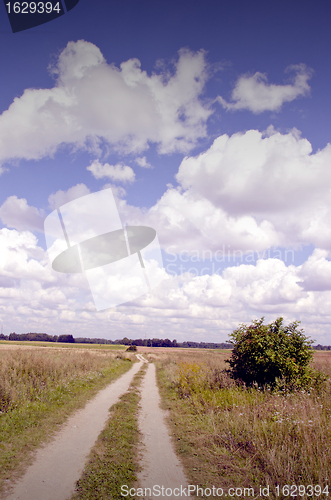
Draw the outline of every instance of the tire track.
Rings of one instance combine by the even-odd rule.
[[[154,363],[150,363],[144,379],[142,383],[141,396],[141,409],[139,417],[139,428],[142,435],[143,447],[141,464],[142,468],[142,472],[138,474],[139,487],[146,489],[151,489],[151,496],[148,490],[143,499],[155,499],[163,496],[169,499],[179,499],[178,491],[181,491],[181,487],[187,487],[188,482],[181,464],[175,452],[165,421],[165,413],[160,406],[160,397],[156,382],[155,367]],[[160,495],[155,491],[153,496],[153,486],[164,486],[164,491],[169,487],[172,491],[176,488],[180,488],[176,491],[174,496],[170,496],[166,494]]]

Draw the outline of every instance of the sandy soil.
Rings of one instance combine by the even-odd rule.
[[[160,408],[160,397],[156,383],[155,370],[155,364],[149,364],[147,372],[142,384],[141,399],[141,409],[139,417],[139,427],[143,437],[143,444],[141,465],[143,469],[138,478],[138,486],[142,488],[151,488],[152,495],[144,496],[144,499],[148,499],[161,498],[157,491],[162,491],[160,487],[169,488],[173,491],[176,488],[187,487],[188,483],[181,464],[174,451],[168,429],[165,422],[165,411]],[[164,498],[175,499],[179,497],[177,489],[172,497],[169,489],[169,497],[165,491]],[[160,486],[153,497],[153,487]]]
[[[76,482],[80,477],[89,453],[99,434],[103,429],[109,416],[109,408],[118,401],[119,397],[127,391],[131,381],[142,365],[142,360],[135,363],[130,370],[98,393],[85,407],[74,414],[59,431],[53,441],[44,447],[38,450],[35,461],[27,470],[22,479],[18,481],[11,492],[5,496],[6,500],[67,500],[73,494]]]

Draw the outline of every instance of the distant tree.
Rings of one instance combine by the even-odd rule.
[[[9,335],[9,340],[14,341],[21,340],[20,335],[15,333],[15,332],[11,333]]]
[[[129,346],[126,350],[127,351],[137,351],[137,346],[133,344]]]
[[[143,340],[141,339],[136,339],[132,341],[132,344],[138,346],[142,346],[143,344]]]
[[[283,317],[267,325],[263,325],[264,319],[254,320],[252,325],[240,325],[230,336],[233,348],[229,362],[233,378],[238,379],[249,385],[257,384],[261,386],[269,385],[274,388],[281,383],[288,389],[298,388],[310,386],[315,380],[320,379],[320,375],[309,366],[313,356],[312,343],[304,334],[303,330],[298,328],[299,322],[293,322],[287,326],[283,325]]]
[[[330,346],[326,346],[319,344],[315,346],[313,346],[314,351],[315,350],[330,350],[331,347]]]
[[[72,335],[60,335],[57,340],[58,342],[67,343],[74,343],[75,341],[75,340]]]

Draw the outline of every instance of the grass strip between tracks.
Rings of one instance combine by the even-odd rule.
[[[137,479],[136,475],[139,471],[138,456],[139,435],[138,422],[138,407],[140,399],[139,387],[148,365],[144,364],[133,380],[128,390],[111,409],[111,415],[107,425],[100,435],[91,453],[87,464],[81,478],[77,483],[76,491],[70,500],[108,500],[121,498],[121,485],[132,487]],[[129,500],[134,497],[126,496]]]

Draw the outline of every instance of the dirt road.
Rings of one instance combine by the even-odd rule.
[[[160,398],[156,383],[155,370],[155,364],[149,364],[147,372],[142,384],[141,399],[141,409],[139,419],[139,427],[143,437],[143,454],[141,465],[143,469],[138,478],[139,486],[145,490],[147,487],[147,494],[143,499],[149,499],[160,498],[159,492],[164,486],[164,498],[173,499],[178,499],[181,486],[187,487],[188,483],[181,465],[175,453],[165,421],[165,413],[160,407]],[[148,488],[150,488],[152,493],[150,496]],[[175,490],[173,497],[170,494]]]
[[[127,391],[131,381],[142,365],[142,360],[135,363],[130,370],[98,393],[85,407],[70,417],[51,443],[38,450],[35,461],[27,470],[24,476],[14,487],[13,491],[3,498],[7,500],[67,500],[73,494],[76,482],[81,476],[87,457],[99,434],[104,427],[109,416],[109,408],[118,401],[119,397]]]
[[[88,455],[109,417],[109,408],[118,401],[119,397],[127,391],[133,377],[139,370],[143,362],[147,362],[142,355],[138,353],[139,362],[134,364],[131,370],[104,389],[81,410],[75,413],[66,423],[51,443],[38,450],[35,462],[27,469],[26,473],[9,494],[3,498],[7,500],[67,500],[73,494],[76,482],[81,476]],[[155,372],[155,365],[151,363],[142,382],[141,399],[141,408],[139,416],[139,427],[142,434],[142,456],[141,464],[143,471],[139,474],[137,487],[153,489],[158,486],[171,489],[185,487],[188,483],[180,463],[174,451],[164,417],[164,412],[160,407],[160,398],[156,383]],[[142,498],[147,499],[161,498],[159,494],[155,496],[147,494]],[[174,499],[179,495],[171,496],[168,491],[163,498]]]

